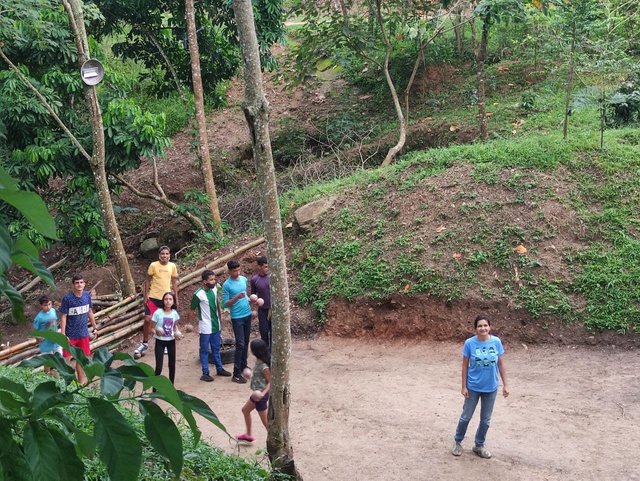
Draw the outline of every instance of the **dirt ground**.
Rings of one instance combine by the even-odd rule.
[[[616,480],[640,480],[640,386],[637,382],[640,362],[637,350],[624,350],[612,347],[540,346],[528,347],[506,343],[506,360],[510,382],[511,396],[497,400],[487,444],[494,454],[491,460],[480,459],[470,451],[479,413],[472,420],[461,458],[450,455],[453,433],[462,405],[460,390],[460,345],[447,342],[413,342],[373,343],[365,341],[322,336],[318,339],[293,341],[291,360],[291,402],[290,431],[296,463],[306,481],[382,480],[419,479],[457,480],[489,475],[502,481],[531,480]],[[192,333],[179,343],[176,386],[207,401],[233,436],[244,429],[240,408],[249,394],[249,388],[218,377],[212,384],[199,381],[196,334]],[[202,422],[203,436],[225,451],[264,461],[266,433],[254,412],[254,429],[257,440],[251,445],[238,445],[210,424]]]

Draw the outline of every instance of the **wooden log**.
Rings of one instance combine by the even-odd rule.
[[[28,340],[5,349],[0,352],[0,360],[5,359],[18,352],[20,352],[33,346],[39,342],[34,338]]]
[[[118,302],[122,300],[123,300],[121,295],[117,294],[105,294],[107,295],[102,295],[92,296],[92,300],[95,301],[97,300],[102,301],[114,301]]]
[[[110,333],[103,337],[99,337],[90,345],[92,351],[126,335],[136,331],[142,329],[144,324],[144,320],[140,320],[132,324],[117,331]]]
[[[136,294],[132,294],[126,298],[110,307],[106,309],[100,311],[95,314],[95,318],[101,317],[114,310],[124,306],[129,303],[138,302],[134,300],[139,296]],[[142,298],[138,300],[142,303]]]
[[[100,330],[105,326],[108,326],[121,323],[121,322],[143,313],[144,312],[141,308],[137,308],[130,311],[128,311],[124,314],[117,317],[104,319],[105,321],[97,323]]]
[[[99,338],[108,333],[116,331],[124,327],[132,324],[144,318],[144,313],[138,313],[135,317],[127,319],[121,322],[110,325],[99,329]]]
[[[21,295],[28,291],[40,282],[42,280],[38,277],[37,277],[29,281],[19,284],[16,288]],[[55,269],[64,263],[67,259],[66,255],[65,257],[56,262],[47,268],[50,272]]]
[[[264,236],[240,247],[234,251],[222,257],[218,258],[199,269],[188,274],[179,280],[179,284],[178,288],[180,289],[183,283],[187,283],[186,285],[192,284],[191,280],[198,278],[205,269],[210,269],[214,266],[224,263],[238,256],[244,252],[265,242]]]
[[[39,349],[36,345],[36,347],[29,349],[24,350],[7,359],[1,361],[2,364],[7,365],[12,365],[17,363],[23,360],[28,358],[33,357],[39,353]]]
[[[202,282],[200,277],[196,277],[189,280],[185,283],[180,282],[180,289],[183,289],[189,286],[198,282]],[[216,276],[217,276],[226,272],[227,270],[226,266],[213,270]],[[202,269],[202,273],[205,270],[207,269]]]
[[[125,306],[123,306],[119,309],[112,312],[106,316],[101,316],[96,318],[96,324],[101,325],[107,324],[118,318],[123,316],[130,312],[134,311],[138,311],[142,309],[143,299],[137,299],[137,300]]]
[[[114,301],[106,300],[96,300],[92,298],[92,304],[93,306],[102,307],[109,307],[114,305],[118,302]]]

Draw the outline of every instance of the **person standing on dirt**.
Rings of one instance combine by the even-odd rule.
[[[170,250],[168,246],[163,246],[158,249],[159,260],[151,263],[148,268],[147,277],[143,286],[143,295],[145,307],[145,313],[143,331],[143,341],[134,352],[134,357],[137,359],[143,356],[148,349],[148,342],[153,330],[151,319],[155,311],[163,308],[162,296],[167,292],[173,292],[175,299],[175,309],[177,309],[178,300],[177,293],[178,273],[176,265],[169,261],[170,257]]]
[[[261,338],[266,344],[271,353],[271,308],[270,304],[271,300],[270,294],[269,271],[268,261],[266,256],[262,256],[257,259],[257,273],[253,275],[250,281],[251,288],[251,292],[264,300],[264,304],[258,307],[258,314],[259,330]]]
[[[451,453],[455,456],[459,456],[463,453],[462,443],[468,426],[479,400],[481,404],[480,422],[475,437],[475,444],[472,451],[480,457],[487,459],[491,457],[491,453],[485,446],[486,435],[488,431],[499,384],[498,373],[503,382],[502,394],[506,398],[509,394],[506,370],[503,359],[504,349],[501,341],[498,337],[490,335],[490,321],[486,315],[480,314],[474,320],[476,335],[466,340],[462,349],[462,383],[461,392],[465,399],[463,407],[454,438],[455,443]]]
[[[203,287],[198,288],[193,295],[190,306],[192,311],[197,309],[197,315],[199,323],[199,353],[202,370],[201,381],[211,382],[215,379],[209,374],[209,349],[211,349],[218,376],[230,377],[231,373],[225,370],[223,366],[220,353],[221,339],[221,321],[222,317],[220,304],[218,298],[218,286],[215,273],[211,270],[205,270],[201,276],[203,283]]]
[[[86,356],[90,356],[90,341],[88,329],[88,321],[92,325],[94,337],[98,335],[98,331],[92,308],[92,302],[90,293],[84,290],[85,285],[85,281],[81,275],[77,274],[72,277],[72,291],[66,294],[63,298],[60,307],[60,328],[62,333],[66,335],[69,341],[70,345],[81,349]],[[81,385],[87,384],[87,378],[80,364],[74,360],[77,379]],[[63,350],[63,356],[68,359],[72,356],[70,352]]]
[[[234,359],[234,369],[232,381],[243,385],[247,380],[242,377],[242,370],[247,367],[247,362],[251,324],[251,311],[249,301],[249,296],[247,292],[248,286],[248,282],[246,277],[240,275],[240,263],[236,260],[232,260],[227,263],[229,276],[223,284],[222,290],[223,306],[230,308],[230,315],[235,338],[235,345],[236,349]]]

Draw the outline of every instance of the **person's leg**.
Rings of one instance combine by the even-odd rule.
[[[248,355],[250,339],[251,329],[251,316],[246,316],[243,320],[244,347],[242,353],[242,362],[241,373],[244,368],[248,367]]]
[[[162,373],[164,353],[165,341],[156,340],[154,350],[156,366],[155,369],[155,376],[159,375]]]
[[[480,397],[481,399],[480,422],[475,437],[475,446],[479,447],[484,446],[491,419],[494,406],[497,395],[497,390],[491,393],[481,393]]]
[[[214,363],[216,367],[216,373],[219,375],[226,373],[226,371],[222,363],[220,351],[221,347],[221,331],[216,332],[211,334],[211,347],[213,355]]]
[[[174,339],[164,343],[168,351],[168,360],[169,374],[169,378],[172,384],[174,384],[175,378],[176,356],[176,340]],[[164,353],[164,347],[163,350]]]
[[[478,402],[480,393],[469,390],[469,397],[465,398],[462,411],[454,438],[456,443],[461,443],[465,436],[469,422],[472,417]]]
[[[242,412],[244,417],[245,423],[246,428],[245,433],[248,437],[252,437],[252,424],[251,413],[255,407],[255,403],[249,399],[242,408]]]
[[[268,410],[267,409],[263,409],[265,410],[258,411],[258,414],[264,426],[264,427],[268,429],[268,425],[267,414]]]
[[[245,341],[244,332],[243,319],[232,319],[232,326],[234,334],[235,340],[234,369],[233,374],[234,378],[238,378],[242,379],[241,375],[243,368],[243,353],[245,349]]]
[[[203,376],[209,375],[209,369],[208,354],[210,338],[211,334],[199,334],[199,355],[201,366]]]
[[[270,349],[271,344],[270,339],[271,330],[270,321],[268,317],[269,311],[268,309],[258,308],[258,317],[259,331],[261,339],[265,342]]]

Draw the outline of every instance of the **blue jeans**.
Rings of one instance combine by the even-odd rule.
[[[473,415],[479,400],[481,400],[480,422],[475,437],[475,445],[479,447],[484,445],[487,432],[489,428],[492,414],[498,390],[488,393],[479,392],[468,390],[469,397],[465,398],[463,408],[456,431],[454,439],[459,443],[464,439],[469,422]]]
[[[220,350],[221,340],[221,333],[220,331],[210,334],[199,334],[199,354],[203,375],[209,375],[209,350],[210,348],[213,355],[215,365],[218,372],[223,370],[223,366],[221,360]]]
[[[241,376],[243,369],[247,367],[247,363],[251,325],[251,316],[246,316],[246,317],[235,319],[231,319],[235,340],[234,370],[233,375],[237,377]]]

